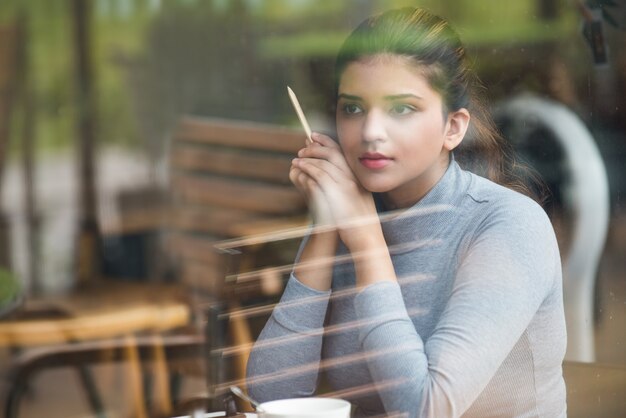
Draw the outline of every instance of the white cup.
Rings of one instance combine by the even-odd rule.
[[[350,418],[351,404],[346,401],[341,399],[313,397],[307,398],[296,398],[279,400],[262,403],[260,406],[262,410],[258,415],[263,418]]]

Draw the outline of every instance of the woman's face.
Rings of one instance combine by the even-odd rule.
[[[449,153],[461,140],[466,127],[458,126],[456,112],[444,116],[442,98],[440,94],[433,89],[415,66],[411,65],[407,58],[390,55],[372,57],[349,64],[340,78],[336,117],[339,142],[349,165],[364,188],[372,192],[385,193],[389,204],[398,207],[411,206],[432,188],[445,172],[449,161]],[[461,137],[450,138],[459,128],[464,128]]]

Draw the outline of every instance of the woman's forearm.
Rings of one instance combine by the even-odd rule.
[[[356,283],[357,287],[365,287],[372,284],[383,281],[395,281],[397,280],[392,262],[386,242],[384,238],[380,224],[375,224],[354,230],[351,238],[346,245],[352,255],[356,274]]]
[[[317,290],[326,291],[331,288],[333,260],[337,249],[338,241],[338,233],[334,230],[321,232],[311,234],[301,253],[300,257],[294,268],[294,273],[300,282],[305,285]]]

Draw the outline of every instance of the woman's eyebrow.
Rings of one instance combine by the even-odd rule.
[[[392,95],[386,96],[383,98],[390,101],[402,99],[411,98],[419,100],[423,100],[423,98],[419,96],[412,94],[400,94],[396,95]]]
[[[342,93],[341,93],[339,94],[338,95],[338,99],[341,98],[348,100],[357,101],[362,101],[364,100],[360,97],[359,96]]]

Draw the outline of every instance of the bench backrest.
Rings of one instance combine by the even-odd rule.
[[[306,206],[302,196],[289,181],[288,174],[290,165],[298,150],[304,146],[304,132],[272,125],[231,120],[185,117],[179,123],[174,134],[170,152],[170,179],[171,191],[174,202],[170,218],[173,232],[169,245],[178,257],[183,280],[195,286],[202,282],[202,287],[213,293],[219,293],[224,277],[224,272],[220,265],[220,256],[213,251],[213,242],[300,225],[306,222]]]

